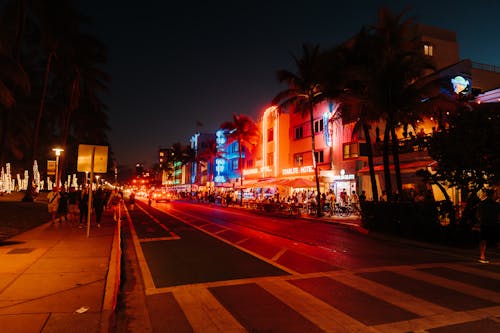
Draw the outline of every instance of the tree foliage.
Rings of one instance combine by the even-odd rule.
[[[450,186],[455,186],[466,191],[476,191],[486,186],[498,185],[500,177],[500,134],[500,106],[497,102],[489,104],[480,104],[466,105],[460,108],[456,113],[449,116],[448,128],[434,134],[431,140],[429,151],[430,156],[437,162],[435,177]]]

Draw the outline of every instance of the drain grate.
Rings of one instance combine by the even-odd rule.
[[[16,248],[18,249],[14,249],[6,253],[9,254],[24,254],[29,253],[35,250],[34,248]]]

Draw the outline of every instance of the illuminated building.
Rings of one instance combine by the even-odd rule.
[[[322,193],[331,189],[337,193],[344,189],[349,192],[365,190],[369,200],[373,197],[367,163],[366,140],[363,133],[354,132],[357,119],[357,105],[340,105],[335,101],[326,101],[315,106],[313,127],[311,127],[309,118],[289,110],[277,110],[274,106],[264,110],[258,122],[262,137],[255,152],[245,152],[243,171],[244,186],[263,179],[296,178],[314,179],[313,160],[311,150],[311,136],[313,132]],[[478,102],[500,102],[500,68],[488,65],[475,63],[468,59],[460,60],[455,32],[435,27],[419,25],[423,53],[433,60],[437,70],[422,78],[422,82],[439,79],[441,83],[441,92],[452,98],[471,98],[478,93]],[[426,185],[416,174],[416,170],[427,167],[434,162],[428,155],[426,149],[411,140],[418,136],[424,142],[446,119],[446,113],[442,119],[424,118],[413,127],[396,129],[400,150],[400,166],[404,190]],[[234,143],[228,145],[223,130],[212,134],[217,143],[218,156],[213,158],[213,177],[192,178],[191,182],[198,182],[201,186],[214,180],[214,185],[221,186],[237,183],[240,176],[238,170],[238,146]],[[384,121],[371,123],[369,134],[373,149],[377,189],[380,194],[384,186],[381,141],[385,128]],[[338,108],[342,108],[342,117],[337,117]]]

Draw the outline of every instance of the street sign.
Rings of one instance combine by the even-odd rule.
[[[47,174],[48,176],[55,175],[56,173],[56,161],[54,160],[48,160],[47,163]]]
[[[80,144],[78,150],[77,172],[88,172],[103,173],[107,173],[108,147],[109,146],[102,146],[92,145]],[[92,161],[93,163],[93,169],[92,166]],[[94,157],[92,158],[93,153]]]

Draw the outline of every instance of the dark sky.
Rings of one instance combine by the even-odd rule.
[[[107,69],[112,78],[110,95],[104,98],[110,108],[111,143],[119,164],[132,166],[138,161],[149,167],[156,161],[158,148],[169,146],[175,142],[187,143],[190,137],[196,130],[196,121],[203,123],[202,132],[214,132],[222,122],[231,120],[233,113],[250,115],[255,120],[276,93],[286,88],[277,82],[276,73],[278,69],[293,69],[290,52],[300,55],[300,47],[305,42],[317,43],[324,48],[334,46],[355,34],[361,27],[375,22],[378,9],[383,5],[398,13],[408,5],[413,6],[408,15],[422,23],[437,26],[457,32],[461,58],[494,65],[500,65],[500,45],[498,41],[500,1],[481,0],[471,1],[439,1],[425,0],[402,3],[402,1],[337,1],[333,0],[275,1],[245,0],[223,1],[151,1],[81,0],[79,6],[84,13],[92,17],[92,31],[109,46],[109,65]]]

